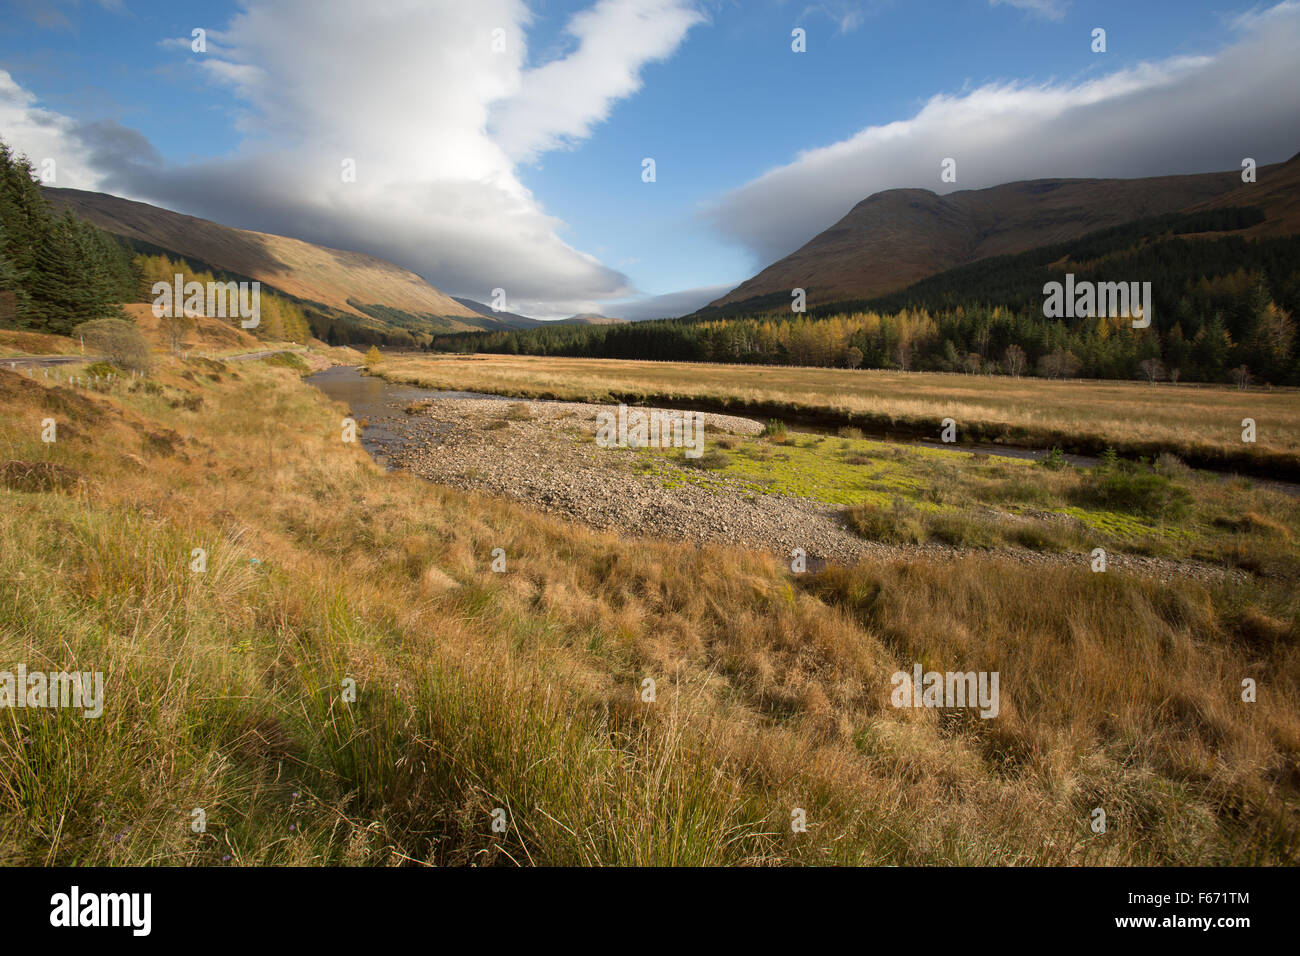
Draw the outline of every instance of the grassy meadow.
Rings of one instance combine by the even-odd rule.
[[[1057,455],[1037,461],[868,440],[856,429],[846,428],[838,435],[786,432],[758,437],[710,434],[705,455],[693,462],[678,449],[642,448],[635,452],[634,472],[654,477],[668,490],[684,483],[751,494],[780,494],[842,507],[850,526],[866,539],[889,544],[933,544],[966,549],[1020,549],[1064,555],[1074,553],[1085,563],[1092,548],[1180,560],[1194,560],[1292,582],[1300,580],[1300,497],[1247,478],[1226,478],[1189,468],[1167,452],[1151,465],[1115,460],[1079,468]]]
[[[385,472],[340,435],[343,410],[302,381],[298,357],[230,364],[199,358],[159,368],[150,379],[79,390],[0,369],[0,669],[104,671],[104,713],[0,708],[0,864],[997,864],[1294,864],[1300,857],[1300,597],[1291,580],[1258,573],[1224,585],[1089,571],[1086,564],[1032,568],[980,552],[948,560],[900,556],[796,576],[770,555],[662,540],[624,540],[497,500]],[[917,662],[934,669],[1000,672],[1000,714],[891,707],[889,676]],[[582,379],[531,361],[402,363],[384,371],[462,388],[608,391],[612,377]],[[1032,485],[1044,468],[985,463],[950,486],[953,500],[999,482]],[[837,457],[873,460],[872,444],[854,437],[818,441]],[[645,365],[629,391],[677,371]],[[1204,497],[1196,508],[1234,510],[1238,499]],[[1173,431],[1179,412],[1172,401],[1155,417]],[[1242,702],[1242,679],[1258,681],[1258,701]],[[57,442],[40,440],[44,418],[58,422]],[[1089,828],[1096,807],[1106,810],[1106,833]],[[191,570],[194,548],[206,550],[206,571]],[[792,832],[792,813],[802,809],[808,831]],[[205,832],[192,830],[195,808],[207,814]],[[491,570],[495,548],[505,552],[505,572]]]
[[[1293,389],[1239,390],[1233,388],[1103,381],[1052,381],[1034,378],[791,367],[653,362],[520,356],[441,356],[403,355],[386,358],[375,370],[387,379],[438,388],[471,390],[526,397],[588,401],[701,402],[717,408],[762,417],[805,418],[819,423],[861,428],[870,433],[938,439],[943,418],[954,418],[959,442],[1010,442],[1097,455],[1108,446],[1125,455],[1153,457],[1167,451],[1197,465],[1233,467],[1300,480],[1300,393]],[[1242,442],[1243,418],[1256,421],[1256,442]]]

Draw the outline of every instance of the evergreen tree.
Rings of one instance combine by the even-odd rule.
[[[3,223],[0,221],[0,325],[14,325],[27,310],[27,296],[19,270],[6,253],[6,234]]]
[[[0,322],[67,335],[77,323],[123,314],[117,304],[133,297],[136,281],[128,253],[117,239],[68,212],[58,217],[54,216],[26,157],[16,156],[0,141]]]
[[[39,239],[27,285],[32,303],[31,313],[23,325],[61,334],[68,334],[74,326],[95,316],[82,315],[85,304],[84,284],[80,284],[77,277],[79,261],[76,239],[65,220],[52,223]]]

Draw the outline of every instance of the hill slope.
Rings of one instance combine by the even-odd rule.
[[[593,313],[581,313],[559,320],[557,324],[588,325],[612,325],[624,323],[628,320],[616,317],[611,317]]]
[[[1254,206],[1264,211],[1265,221],[1242,231],[1241,235],[1249,237],[1274,237],[1300,234],[1300,152],[1285,163],[1259,168],[1257,182],[1248,184],[1239,183],[1232,191],[1193,207],[1194,211],[1249,206]]]
[[[1239,171],[1133,179],[1052,179],[1015,182],[985,189],[960,191],[941,196],[925,189],[896,189],[877,193],[859,203],[845,217],[801,247],[701,310],[765,309],[788,304],[793,288],[805,288],[810,307],[843,300],[868,299],[897,291],[931,275],[986,258],[1011,254],[1065,241],[1138,219],[1220,203],[1224,205],[1256,204],[1263,199],[1261,191],[1274,173],[1291,163],[1259,168],[1260,183],[1242,186]]]
[[[325,247],[288,237],[240,229],[107,194],[48,187],[43,192],[57,208],[70,208],[75,214],[127,240],[143,251],[164,251],[209,268],[263,282],[274,290],[308,303],[315,304],[354,325],[371,328],[394,327],[447,331],[483,328],[483,324],[474,311],[436,289],[416,274],[374,256]]]
[[[502,310],[494,311],[490,306],[469,298],[461,297],[453,297],[456,301],[477,315],[490,321],[483,323],[483,328],[493,330],[503,327],[514,329],[532,327],[543,324],[543,321],[520,314]]]

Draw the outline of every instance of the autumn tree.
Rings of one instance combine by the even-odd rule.
[[[1027,366],[1027,357],[1023,348],[1013,343],[1007,347],[1004,353],[1003,360],[1008,374],[1017,378],[1023,374]]]
[[[102,355],[121,368],[145,371],[151,366],[151,355],[149,345],[134,323],[125,320],[108,318],[92,320],[78,325],[72,330],[74,335],[80,336],[92,351]]]
[[[1165,378],[1165,368],[1160,359],[1154,358],[1148,358],[1142,360],[1139,364],[1139,371],[1147,381],[1149,385]]]

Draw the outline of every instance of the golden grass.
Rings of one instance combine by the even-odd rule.
[[[704,401],[753,411],[765,418],[780,412],[822,414],[829,420],[902,434],[916,432],[938,441],[942,418],[954,418],[962,441],[1006,439],[1044,446],[1055,444],[1095,452],[1109,445],[1123,452],[1153,456],[1163,450],[1197,461],[1272,464],[1300,475],[1300,393],[1293,389],[1239,391],[1233,388],[1090,381],[1066,381],[953,374],[491,355],[466,357],[391,356],[377,373],[388,379],[433,387],[574,400]],[[1257,442],[1242,443],[1242,418],[1257,422]]]
[[[76,354],[80,351],[77,341],[68,337],[14,329],[0,329],[0,356],[52,355]]]
[[[1300,683],[1295,589],[1259,583],[1224,590],[989,561],[880,560],[797,578],[763,554],[604,535],[503,502],[385,473],[339,434],[342,412],[286,369],[256,362],[161,372],[155,388],[86,395],[0,371],[0,458],[61,464],[85,478],[64,492],[0,491],[0,665],[106,671],[104,717],[90,721],[64,711],[0,709],[0,863],[459,863],[575,864],[897,863],[1295,863],[1300,853],[1296,824]],[[1001,715],[891,708],[889,674],[916,661],[942,669],[1001,671]],[[1094,806],[1107,809],[1109,832],[1094,835],[1087,825]],[[59,442],[40,443],[39,421],[59,420]],[[1240,702],[1241,678],[1259,680],[1258,703]],[[189,572],[192,548],[208,549],[208,572]],[[207,833],[189,830],[194,807],[208,810]],[[808,833],[790,832],[793,809],[807,811]],[[356,703],[340,700],[345,677],[357,681]],[[496,547],[508,556],[505,574],[489,570]],[[639,696],[646,676],[658,684],[653,704]],[[507,831],[492,831],[493,809],[506,810]]]

